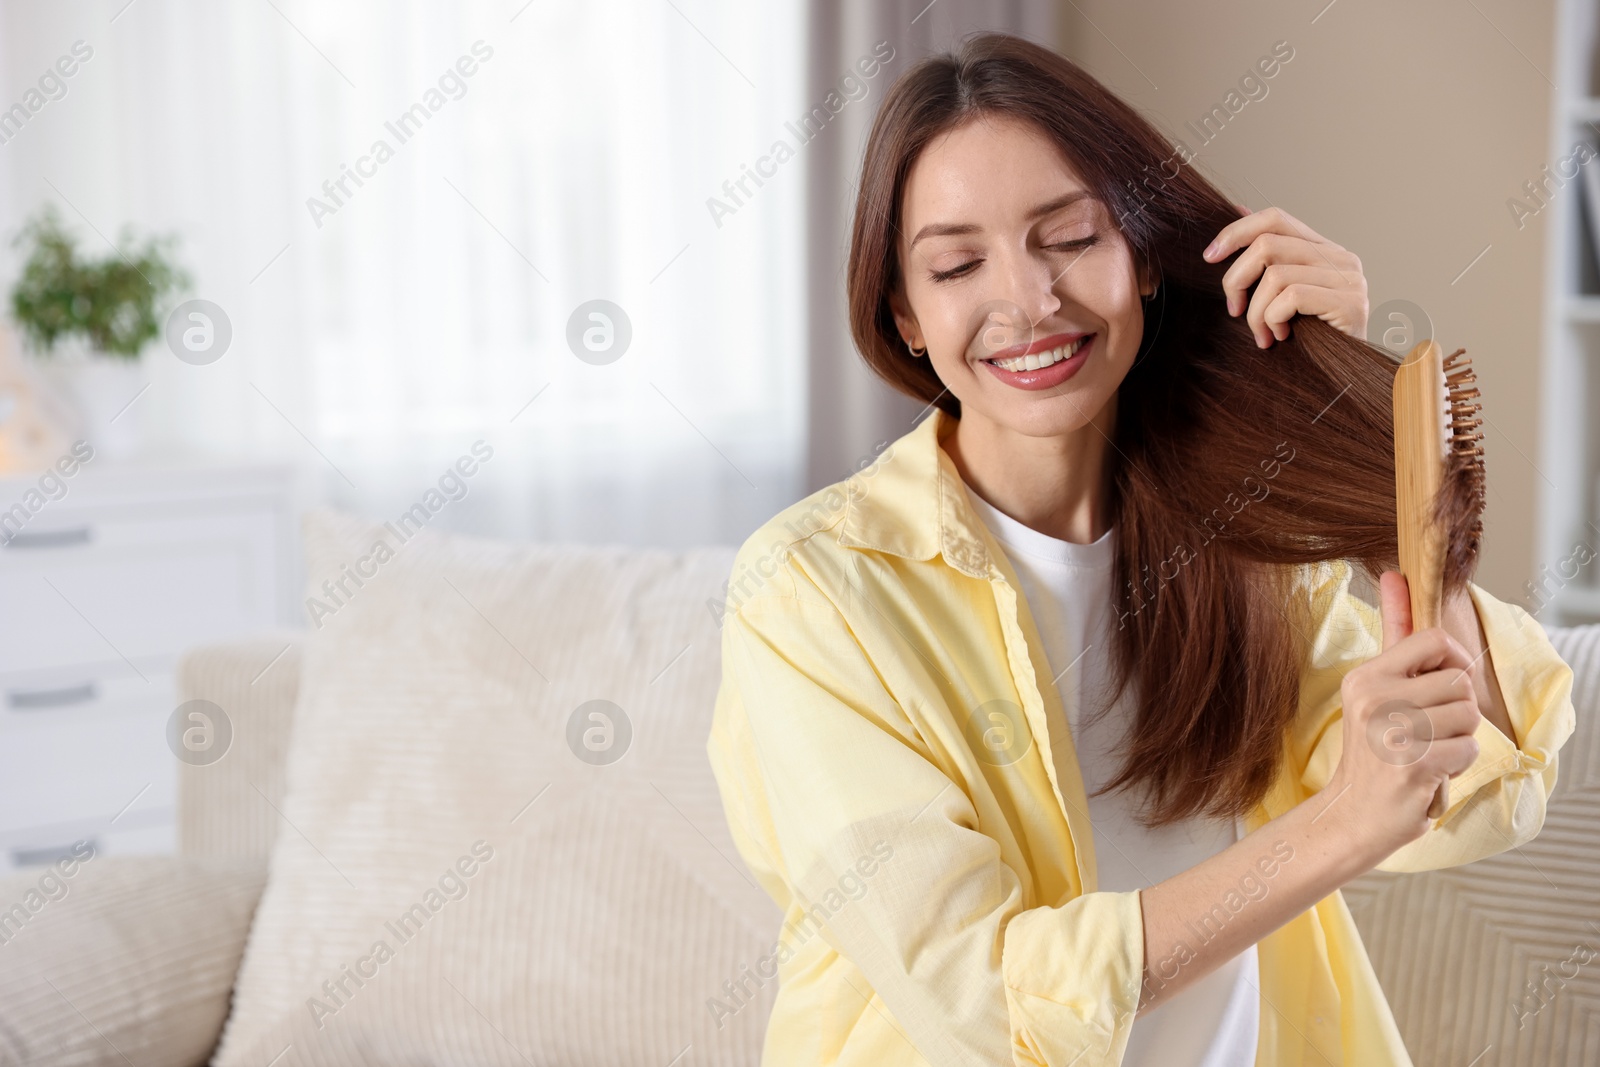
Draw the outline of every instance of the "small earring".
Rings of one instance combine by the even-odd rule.
[[[1154,299],[1159,291],[1160,287],[1160,283],[1156,283],[1158,284],[1153,288],[1151,293],[1141,298],[1146,302],[1148,302]]]
[[[913,356],[919,358],[925,356],[927,352],[926,346],[919,349],[907,342],[907,347]]]

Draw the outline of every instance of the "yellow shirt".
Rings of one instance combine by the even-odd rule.
[[[784,925],[755,971],[780,982],[766,1037],[763,1065],[1071,1064],[1080,1067],[1120,1064],[1141,990],[1145,958],[1140,892],[1099,892],[1087,802],[1071,737],[1041,644],[1008,560],[974,512],[940,440],[955,422],[938,409],[862,471],[785,509],[749,538],[735,559],[722,619],[723,674],[707,748],[734,840],[751,871],[784,912]],[[1528,613],[1470,587],[1520,748],[1485,719],[1477,732],[1479,758],[1450,784],[1450,808],[1431,830],[1379,864],[1384,871],[1416,871],[1468,863],[1528,841],[1538,833],[1557,772],[1557,752],[1575,727],[1570,671]],[[1260,1022],[1257,1063],[1265,1067],[1384,1067],[1411,1063],[1341,893],[1336,891],[1259,942]],[[1285,772],[1245,824],[1252,831],[1322,789],[1340,760],[1341,677],[1381,649],[1381,619],[1350,587],[1352,567],[1341,562],[1302,568],[1316,623],[1297,719],[1284,739]]]

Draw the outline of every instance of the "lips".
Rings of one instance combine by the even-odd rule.
[[[1090,335],[1086,332],[1072,333],[1062,332],[1038,338],[1028,343],[1015,345],[997,351],[986,358],[997,363],[1010,370],[1023,370],[1021,365],[1012,365],[1012,360],[1031,355],[1043,356],[1054,353],[1061,349],[1066,349],[1065,355],[1070,355],[1077,345]]]
[[[1044,339],[1029,346],[1021,354],[1009,354],[1005,359],[993,358],[981,361],[991,374],[1007,385],[1024,390],[1039,390],[1052,388],[1071,378],[1086,362],[1097,334],[1082,335],[1059,335]]]

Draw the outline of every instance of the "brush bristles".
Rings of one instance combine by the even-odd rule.
[[[1459,349],[1443,360],[1449,416],[1447,427],[1449,438],[1443,479],[1435,506],[1435,520],[1447,531],[1443,581],[1446,590],[1454,591],[1463,588],[1475,572],[1482,539],[1482,514],[1485,504],[1485,474],[1481,410],[1475,376],[1464,349]]]

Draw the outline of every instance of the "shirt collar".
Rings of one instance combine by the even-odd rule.
[[[991,570],[990,554],[980,530],[984,529],[967,496],[961,476],[939,443],[958,421],[937,407],[931,415],[894,443],[885,454],[851,478],[846,511],[839,530],[838,543],[847,547],[877,551],[917,560],[928,560],[941,553],[949,565],[971,577],[988,578]]]

